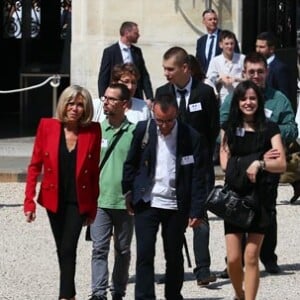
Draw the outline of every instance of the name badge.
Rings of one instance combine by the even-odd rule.
[[[107,148],[108,144],[108,143],[107,139],[105,139],[103,138],[101,142],[101,147],[103,148]]]
[[[236,136],[238,136],[243,137],[245,134],[245,129],[243,128],[237,128],[236,131]]]
[[[190,155],[182,157],[181,161],[181,165],[185,165],[192,164],[194,163],[194,159],[193,155]]]
[[[189,103],[189,108],[190,112],[193,112],[202,110],[202,107],[201,102],[196,103],[190,104]]]
[[[270,118],[271,117],[273,112],[272,111],[272,110],[265,108],[264,107],[264,111],[266,118]]]

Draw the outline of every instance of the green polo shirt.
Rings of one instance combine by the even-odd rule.
[[[119,128],[112,128],[106,119],[101,124],[102,133],[101,154],[101,160],[102,160],[108,148],[114,140],[116,133],[120,130],[124,131],[121,137],[110,154],[101,171],[100,176],[100,194],[98,200],[98,206],[102,208],[119,209],[125,209],[125,200],[122,194],[121,182],[123,170],[123,165],[130,147],[133,135],[133,130],[135,129],[135,125],[129,122],[126,118]]]

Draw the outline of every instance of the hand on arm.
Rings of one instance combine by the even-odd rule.
[[[254,160],[256,161],[253,161],[247,169],[246,172],[249,179],[252,183],[255,183],[256,181],[256,176],[260,169],[261,169],[261,165],[259,160]]]
[[[198,218],[189,218],[188,226],[192,228],[195,228],[199,226],[203,223],[203,220]]]
[[[281,173],[285,171],[286,169],[286,158],[285,153],[280,134],[276,134],[271,138],[272,149],[265,153],[264,155],[264,159],[265,165],[264,169],[272,173]]]

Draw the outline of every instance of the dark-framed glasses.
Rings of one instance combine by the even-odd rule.
[[[111,103],[119,101],[123,101],[122,99],[106,96],[102,96],[101,98],[100,96],[100,101],[103,102],[107,101],[109,102],[113,102]]]
[[[176,118],[169,119],[165,120],[157,118],[155,118],[155,121],[157,125],[161,126],[165,124],[166,125],[171,125],[175,122]]]

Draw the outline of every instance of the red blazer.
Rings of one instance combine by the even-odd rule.
[[[61,122],[56,119],[43,118],[40,121],[37,132],[34,145],[31,161],[28,167],[24,205],[24,212],[30,211],[35,212],[36,206],[34,199],[36,194],[36,190],[37,180],[43,169],[42,179],[37,201],[40,205],[53,212],[57,212],[59,201],[59,146],[61,131]],[[99,167],[101,136],[101,131],[99,123],[92,122],[90,126],[80,128],[78,133],[76,169],[76,182],[77,198],[79,206],[79,210],[81,214],[87,214],[88,217],[94,219],[96,215],[97,205],[97,200],[99,193]]]

